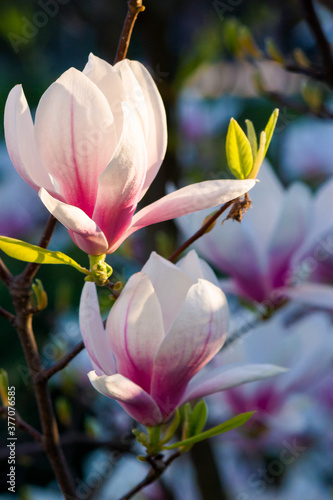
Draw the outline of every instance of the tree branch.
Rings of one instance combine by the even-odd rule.
[[[323,60],[323,64],[327,73],[327,74],[331,75],[333,67],[333,61],[330,46],[321,25],[313,4],[313,0],[301,0],[306,20],[314,35],[319,49],[321,52]]]
[[[20,275],[13,278],[11,285],[9,289],[12,298],[16,313],[16,319],[15,324],[25,356],[33,384],[40,419],[42,426],[42,435],[41,442],[51,464],[54,472],[65,498],[72,498],[73,500],[77,498],[74,483],[69,472],[66,461],[61,447],[59,443],[59,434],[47,381],[43,375],[44,371],[39,354],[32,326],[32,314],[29,313],[31,281],[34,273],[27,276],[25,271]]]
[[[85,347],[83,341],[81,341],[68,353],[59,361],[51,367],[46,370],[44,370],[43,375],[44,379],[47,380],[53,376],[55,374],[67,366],[71,360],[75,358]]]
[[[0,315],[7,319],[7,320],[13,324],[15,323],[15,315],[14,315],[8,311],[1,307],[0,308]]]
[[[7,267],[4,263],[0,257],[0,278],[8,289],[9,285],[10,286],[11,281],[13,277],[11,273]]]
[[[118,46],[117,53],[115,59],[114,64],[122,60],[126,57],[132,33],[133,29],[135,23],[139,13],[145,10],[145,8],[142,4],[142,0],[128,0],[128,9],[126,18],[123,27],[121,35]]]
[[[128,500],[134,496],[138,492],[159,478],[170,464],[177,458],[182,454],[178,451],[173,454],[165,461],[159,459],[155,459],[149,456],[149,463],[151,464],[151,468],[148,474],[145,479],[141,481],[138,485],[131,490],[124,496],[119,500]]]
[[[205,234],[218,218],[221,214],[225,212],[238,198],[231,200],[220,207],[220,209],[206,221],[198,231],[191,237],[187,240],[169,257],[169,261],[173,262],[193,243],[198,239]]]
[[[47,248],[53,234],[57,221],[57,219],[51,215],[50,216],[46,226],[43,234],[38,245],[42,248]],[[33,263],[29,263],[26,267],[24,271],[22,276],[24,276],[27,281],[31,281],[36,274],[39,268],[40,268],[40,264]]]
[[[33,427],[22,419],[17,411],[15,411],[15,426],[25,431],[29,434],[38,442],[42,442],[42,435]],[[8,415],[8,408],[3,406],[0,406],[0,414],[6,419]]]

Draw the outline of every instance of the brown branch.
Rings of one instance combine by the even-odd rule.
[[[294,63],[286,63],[284,67],[288,71],[295,73],[304,75],[324,83],[327,77],[327,73],[318,68],[310,67],[303,67],[298,65]]]
[[[317,109],[311,108],[306,104],[295,100],[277,92],[273,92],[267,91],[263,88],[264,95],[271,100],[281,107],[286,107],[291,109],[302,115],[307,114],[318,118],[325,119],[333,119],[333,113],[327,108],[323,105]],[[283,119],[283,114],[281,119]]]
[[[237,198],[229,201],[222,205],[218,211],[208,219],[198,231],[191,237],[187,240],[169,257],[169,261],[173,262],[193,243],[198,239],[205,234],[218,218],[221,214],[225,212],[237,199]]]
[[[13,277],[11,273],[7,267],[4,263],[0,257],[0,278],[8,289],[9,285],[10,286],[11,281]]]
[[[323,60],[323,64],[328,75],[332,76],[333,62],[332,55],[329,42],[328,41],[323,30],[315,9],[313,4],[313,0],[301,0],[303,8],[305,14],[305,18],[315,37],[318,47],[321,52]]]
[[[20,417],[19,413],[15,410],[15,426],[25,431],[29,434],[38,442],[42,442],[42,435],[33,427]],[[8,414],[8,408],[1,405],[0,410],[0,414],[5,418],[7,418]]]
[[[44,379],[47,380],[50,378],[55,374],[67,366],[71,360],[75,358],[85,347],[83,341],[81,341],[68,353],[58,362],[51,367],[44,371],[43,374]]]
[[[46,226],[43,234],[38,245],[42,248],[47,248],[53,234],[57,221],[57,219],[51,215],[50,216]],[[29,263],[26,267],[23,273],[26,279],[31,281],[36,274],[39,268],[40,268],[40,264],[33,263]]]
[[[180,451],[177,451],[169,457],[169,459],[165,461],[155,459],[149,456],[149,463],[151,464],[151,468],[148,474],[145,479],[141,481],[138,485],[131,490],[124,496],[119,500],[128,500],[134,496],[138,492],[159,478],[170,464],[177,458],[181,455]]]
[[[44,371],[39,354],[32,326],[32,314],[28,312],[30,307],[30,297],[31,281],[34,273],[27,276],[25,270],[22,274],[14,278],[9,289],[12,298],[16,313],[16,319],[15,324],[24,353],[31,377],[37,403],[38,411],[42,426],[42,438],[41,442],[46,453],[65,498],[77,498],[75,490],[75,486],[68,469],[66,461],[61,447],[59,443],[59,434],[47,381],[43,376]]]
[[[0,316],[2,316],[7,319],[7,320],[13,324],[15,323],[15,315],[14,315],[8,311],[1,307],[0,308]]]
[[[126,17],[119,42],[117,52],[115,59],[114,64],[122,60],[126,57],[132,33],[133,29],[135,23],[139,13],[145,10],[145,8],[142,4],[142,0],[128,0],[128,9]]]

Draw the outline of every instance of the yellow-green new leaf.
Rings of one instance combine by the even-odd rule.
[[[88,270],[81,266],[75,261],[64,253],[57,251],[51,251],[16,239],[3,236],[0,236],[0,249],[12,258],[26,262],[31,262],[41,264],[62,264],[69,265],[72,267],[85,274],[89,274]]]
[[[251,417],[255,412],[254,411],[250,412],[247,412],[240,414],[225,422],[202,433],[184,440],[171,444],[162,448],[169,450],[185,446],[188,446],[223,433],[229,431],[242,425],[246,423]]]
[[[279,109],[277,108],[276,108],[270,117],[265,129],[266,137],[266,142],[264,152],[264,156],[262,157],[265,157],[267,151],[271,141],[274,132],[278,117],[279,113]]]
[[[8,388],[9,384],[8,380],[8,376],[7,372],[3,369],[0,369],[0,400],[3,406],[6,407],[8,406]]]
[[[255,180],[259,172],[260,168],[265,156],[265,152],[264,154],[266,143],[266,134],[263,130],[260,135],[259,147],[257,156],[255,160],[253,168],[248,177]]]
[[[226,154],[229,168],[236,178],[241,179],[246,179],[252,170],[253,164],[253,157],[250,143],[246,135],[237,122],[232,118],[229,125],[226,141]]]
[[[251,146],[253,158],[253,161],[255,161],[257,155],[258,149],[257,139],[255,129],[253,124],[249,119],[245,120],[245,121],[247,128],[247,136]]]

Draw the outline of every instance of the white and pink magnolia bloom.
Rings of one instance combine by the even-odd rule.
[[[245,445],[250,445],[252,452],[254,446],[259,447],[276,444],[280,445],[283,439],[289,436],[306,435],[317,432],[324,410],[325,403],[329,404],[320,388],[327,389],[328,374],[332,374],[333,360],[332,319],[330,314],[322,312],[310,312],[298,318],[299,310],[294,304],[290,304],[275,313],[272,318],[264,322],[222,351],[215,360],[226,366],[232,363],[269,363],[286,367],[289,371],[282,376],[245,386],[233,388],[223,393],[218,403],[220,408],[222,402],[224,409],[228,407],[231,414],[254,410],[258,410],[249,423],[249,428],[266,430],[257,436],[254,445],[253,434],[244,440],[244,435],[241,439]],[[332,382],[329,390],[332,394]]]
[[[89,374],[90,381],[99,392],[118,401],[133,418],[144,425],[154,426],[168,421],[177,407],[187,402],[243,383],[268,377],[283,372],[282,368],[272,365],[247,365],[220,369],[199,373],[221,348],[227,335],[228,323],[228,308],[225,296],[221,289],[205,278],[216,280],[213,272],[205,262],[199,260],[194,250],[184,258],[177,266],[153,253],[141,271],[130,278],[109,314],[105,332],[100,314],[95,284],[86,282],[82,294],[80,308],[80,325],[83,339],[94,368]]]
[[[310,190],[303,183],[294,183],[290,188],[285,190],[270,166],[265,162],[258,176],[260,182],[251,193],[252,206],[245,215],[241,225],[229,219],[222,225],[218,224],[194,244],[196,249],[212,264],[219,270],[230,276],[231,280],[223,283],[224,289],[252,301],[262,302],[274,299],[274,291],[289,286],[292,282],[295,263],[294,257],[296,252],[301,246],[305,239],[308,227],[311,198]],[[194,228],[200,226],[210,211],[206,210],[178,219],[177,223],[185,237],[191,236]]]
[[[137,206],[157,174],[165,154],[167,139],[166,118],[163,103],[154,81],[143,65],[136,61],[124,60],[113,66],[91,54],[88,62],[82,73],[72,67],[45,91],[37,107],[34,125],[22,86],[17,85],[11,91],[8,97],[5,110],[5,135],[8,152],[14,166],[23,179],[35,189],[48,210],[67,227],[74,242],[84,251],[93,255],[113,252],[131,234],[142,227],[226,202],[246,192],[254,185],[254,181],[223,180],[202,182],[179,190],[144,208],[134,215]]]

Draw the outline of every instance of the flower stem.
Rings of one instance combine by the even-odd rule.
[[[128,0],[128,9],[126,18],[123,27],[114,63],[116,63],[126,58],[127,53],[133,29],[136,20],[139,13],[145,10],[145,8],[142,4],[142,0]]]

